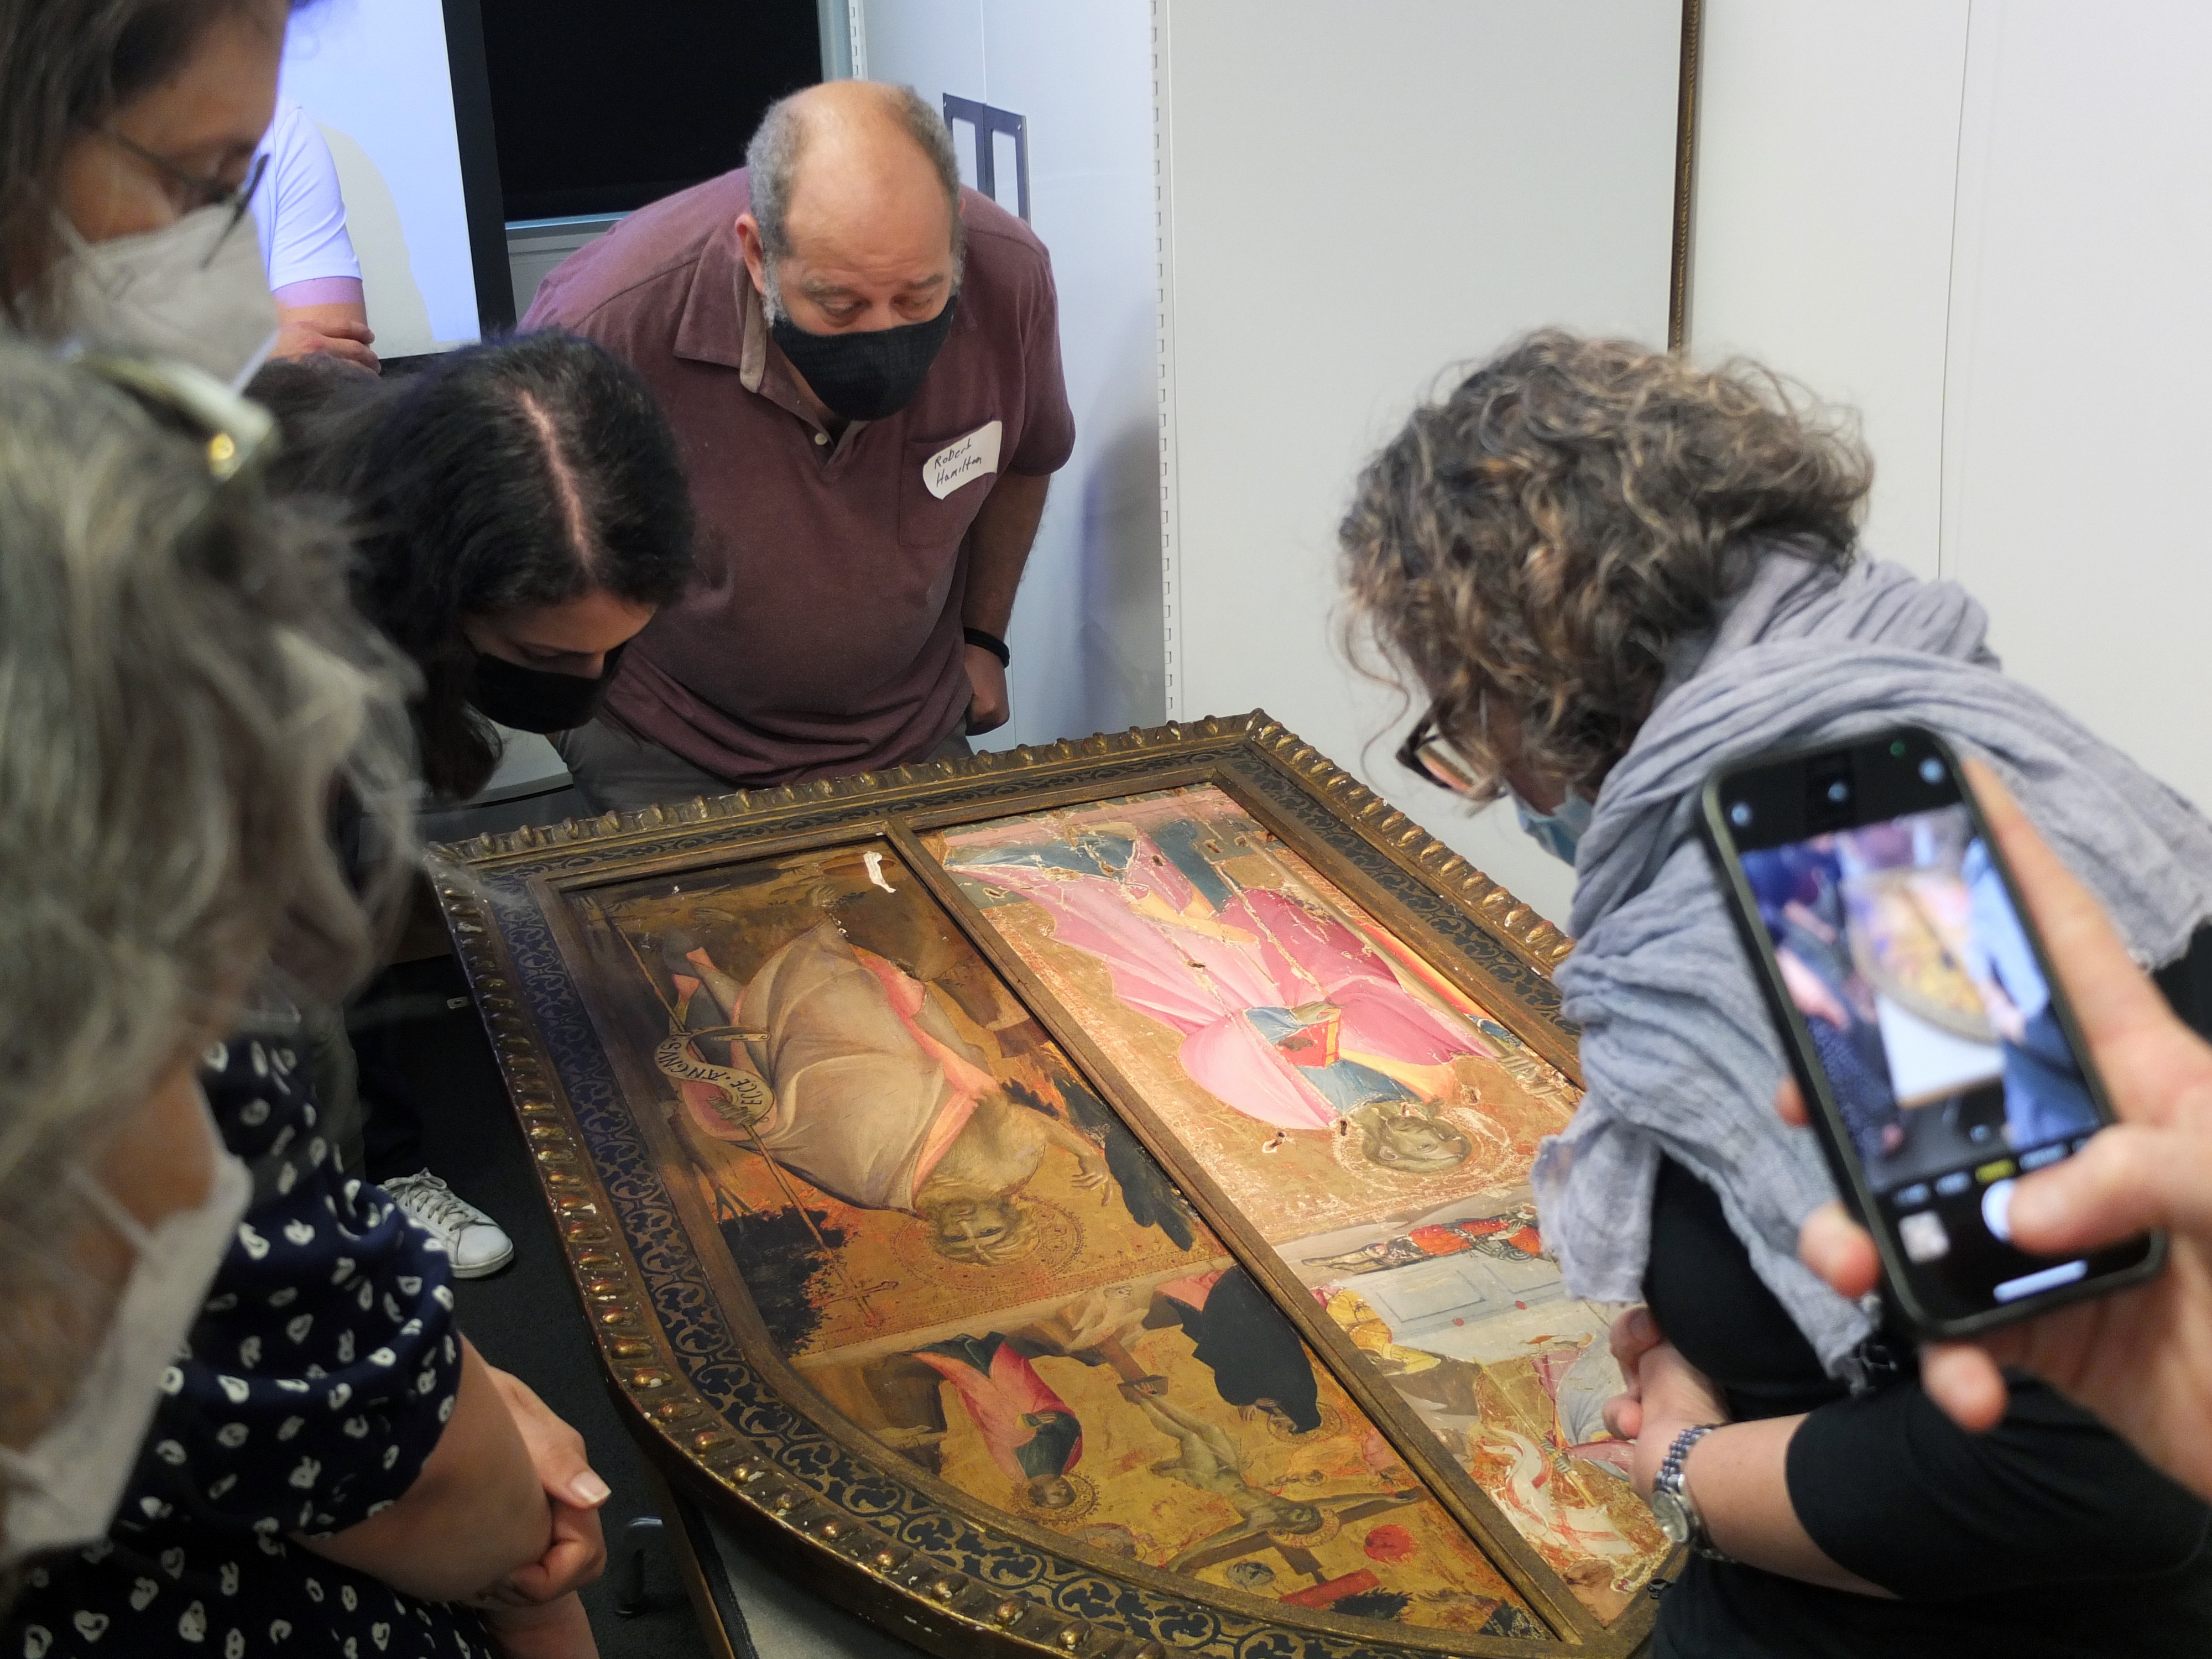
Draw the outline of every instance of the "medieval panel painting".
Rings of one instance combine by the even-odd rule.
[[[821,1396],[884,1447],[975,1500],[1088,1548],[1267,1601],[1398,1626],[1537,1638],[1544,1627],[886,842],[871,842],[592,890],[584,905],[611,998],[616,1056],[672,1182],[687,1184],[777,1352]],[[1146,1089],[1172,1076],[1194,1139],[1217,1118],[1249,1213],[1297,1218],[1280,1247],[1325,1306],[1498,1493],[1524,1493],[1525,1523],[1589,1595],[1632,1583],[1656,1557],[1656,1532],[1636,1522],[1592,1425],[1594,1315],[1561,1302],[1514,1187],[1529,1141],[1567,1109],[1558,1081],[1436,989],[1411,994],[1420,970],[1373,968],[1329,1030],[1322,994],[1260,995],[1292,969],[1267,957],[1259,914],[1281,933],[1296,913],[1347,962],[1361,955],[1324,887],[1289,885],[1289,865],[1218,796],[960,832],[951,861],[1073,1010],[1120,1046]],[[1121,986],[1113,940],[1143,937],[1249,957],[1243,1053],[1176,1070],[1196,1010]],[[1054,932],[1110,899],[1131,921],[1117,933]]]
[[[1340,1328],[1594,1614],[1610,1621],[1626,1609],[1664,1559],[1668,1544],[1626,1479],[1627,1446],[1610,1439],[1599,1408],[1620,1385],[1605,1340],[1611,1311],[1569,1298],[1539,1237],[1525,1179],[1539,1139],[1566,1124],[1577,1097],[1567,1080],[1218,788],[1200,786],[965,826],[931,838],[931,848],[997,931]]]

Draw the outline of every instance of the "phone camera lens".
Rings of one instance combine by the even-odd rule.
[[[1850,785],[1845,780],[1837,779],[1827,784],[1825,793],[1826,799],[1832,804],[1840,806],[1848,800],[1850,794]]]
[[[1730,806],[1729,815],[1730,823],[1740,829],[1749,826],[1753,817],[1753,811],[1748,802],[1738,801]]]
[[[1943,775],[1943,769],[1941,760],[1930,756],[1922,761],[1918,769],[1921,778],[1928,785],[1934,786],[1942,782]]]

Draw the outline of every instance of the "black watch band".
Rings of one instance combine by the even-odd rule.
[[[1011,656],[1009,647],[1004,640],[985,630],[972,627],[963,627],[964,641],[969,645],[985,649],[997,658],[1002,666],[1010,666]]]

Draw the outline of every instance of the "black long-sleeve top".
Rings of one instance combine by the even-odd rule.
[[[1709,1188],[1671,1160],[1661,1168],[1645,1292],[1654,1316],[1689,1361],[1720,1386],[1738,1420],[1808,1413],[1787,1453],[1791,1503],[1811,1538],[1838,1565],[1894,1593],[1896,1601],[1830,1589],[1745,1566],[1695,1560],[1664,1595],[1655,1656],[1952,1656],[1987,1652],[2012,1656],[2212,1654],[2212,1511],[2145,1463],[2112,1432],[2036,1381],[2012,1376],[2013,1404],[2002,1425],[1979,1437],[1958,1428],[1928,1400],[1910,1365],[1888,1384],[1854,1398],[1826,1376],[1810,1346],[1754,1273]]]
[[[1652,1650],[1657,1656],[1938,1656],[2212,1655],[2212,1510],[2145,1463],[2118,1437],[2037,1380],[2011,1373],[2012,1404],[2001,1425],[1980,1436],[1959,1429],[1925,1396],[1905,1339],[1889,1344],[1902,1367],[1887,1383],[1856,1397],[1826,1375],[1811,1346],[1755,1273],[1710,1189],[1680,1165],[1662,1163],[1644,1289],[1655,1320],[1687,1359],[1719,1386],[1737,1420],[1808,1413],[1790,1444],[1785,1471],[1791,1502],[1808,1534],[1833,1561],[1895,1595],[1893,1601],[1821,1588],[1740,1565],[1694,1561],[1665,1595]],[[2212,929],[2158,978],[2176,1011],[2200,1031],[2212,1025]]]

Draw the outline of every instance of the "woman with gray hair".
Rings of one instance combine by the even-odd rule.
[[[1935,1409],[1917,1384],[1910,1341],[1819,1281],[1796,1260],[1799,1225],[1834,1192],[1817,1146],[1772,1115],[1783,1054],[1692,823],[1696,793],[1717,763],[1759,750],[1917,721],[1993,763],[2069,861],[2085,872],[2142,958],[2193,973],[2212,902],[2212,827],[2171,792],[1997,667],[1980,607],[1963,591],[1859,556],[1855,534],[1872,470],[1850,429],[1752,367],[1705,372],[1660,352],[1553,331],[1530,336],[1417,413],[1364,471],[1342,535],[1354,635],[1431,701],[1400,756],[1425,777],[1478,801],[1510,792],[1529,833],[1577,868],[1572,954],[1557,972],[1565,1014],[1580,1023],[1584,1097],[1570,1127],[1542,1147],[1534,1176],[1545,1237],[1575,1295],[1644,1304],[1614,1331],[1629,1389],[1608,1408],[1644,1492],[1674,1448],[1705,1537],[1664,1598],[1655,1645],[1660,1654],[2203,1653],[2212,1638],[2211,1515],[2076,1407],[2025,1379],[1992,1431],[1971,1436]]]
[[[563,1577],[577,1552],[547,1472],[582,1461],[527,1389],[486,1367],[453,1328],[448,1269],[437,1243],[337,1167],[291,1043],[262,1012],[292,994],[338,994],[371,960],[377,878],[363,900],[329,839],[334,799],[347,793],[380,830],[386,872],[406,871],[404,676],[395,652],[355,621],[343,599],[343,543],[329,522],[269,507],[255,480],[269,419],[193,370],[100,358],[66,367],[0,342],[0,1564],[12,1569],[0,1649],[10,1653],[259,1653],[297,1635],[314,1646],[391,1654],[589,1654],[591,1638]]]

